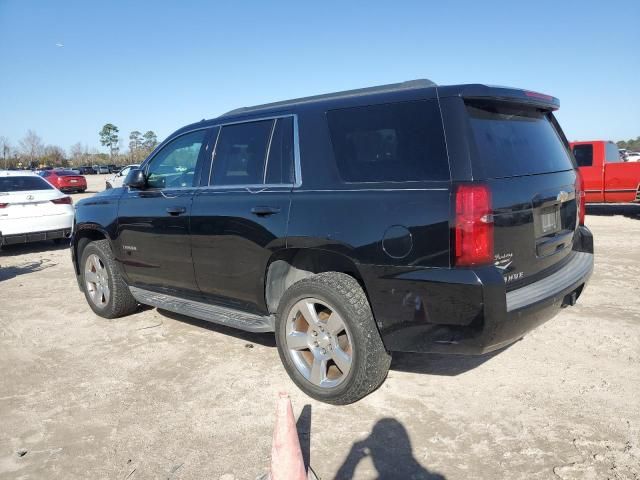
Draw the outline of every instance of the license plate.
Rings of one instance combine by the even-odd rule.
[[[70,182],[72,183],[76,183],[79,181],[75,179],[71,179]]]
[[[559,230],[558,212],[555,208],[553,211],[542,212],[541,217],[541,223],[543,234],[547,234],[555,232]]]

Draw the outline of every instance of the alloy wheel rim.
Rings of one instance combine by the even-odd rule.
[[[86,259],[84,274],[85,286],[88,294],[93,304],[99,308],[103,308],[108,304],[110,297],[110,293],[108,273],[105,265],[98,255],[92,254]]]
[[[343,319],[336,310],[325,302],[315,298],[306,298],[297,302],[289,312],[286,325],[286,341],[287,351],[297,369],[304,377],[308,381],[314,385],[323,388],[332,388],[342,383],[347,376],[353,363],[353,352],[352,337]]]

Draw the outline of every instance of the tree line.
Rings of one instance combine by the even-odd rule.
[[[120,137],[118,127],[110,123],[106,123],[98,134],[101,145],[107,148],[107,154],[80,142],[75,143],[67,150],[57,145],[45,144],[40,136],[33,130],[29,129],[23,138],[19,140],[17,145],[13,145],[7,137],[0,135],[0,169],[22,168],[27,169],[50,167],[77,167],[85,165],[108,164],[124,165],[141,162],[158,144],[157,136],[154,131],[149,130],[144,133],[137,130],[130,132],[129,137],[128,149],[121,153],[121,146],[123,142]]]
[[[640,136],[639,136],[635,138],[637,139],[630,139],[626,141],[620,141],[616,142],[618,148],[625,149],[635,152],[640,152]]]

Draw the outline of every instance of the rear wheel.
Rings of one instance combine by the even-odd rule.
[[[89,243],[82,252],[81,269],[83,291],[88,302],[93,311],[99,316],[110,319],[120,317],[134,312],[138,304],[131,294],[128,287],[118,272],[112,252],[107,240],[100,240]]]
[[[392,358],[385,349],[376,327],[370,307],[364,292],[356,280],[344,273],[328,272],[315,275],[297,282],[285,292],[281,301],[276,323],[276,339],[280,356],[289,376],[306,394],[321,401],[334,404],[348,404],[359,400],[379,387],[385,379]]]

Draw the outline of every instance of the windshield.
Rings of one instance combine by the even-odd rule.
[[[70,170],[56,170],[55,173],[56,175],[61,176],[77,176],[78,174],[77,172]]]
[[[550,114],[530,107],[486,102],[468,102],[467,109],[477,149],[486,170],[487,178],[496,178],[538,174],[569,170],[574,168],[568,152],[549,118]]]
[[[51,185],[41,178],[36,176],[10,176],[6,177],[0,177],[0,192],[12,192],[54,189]]]

